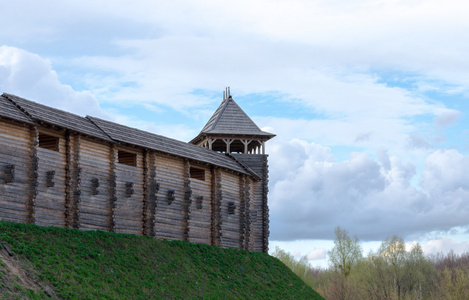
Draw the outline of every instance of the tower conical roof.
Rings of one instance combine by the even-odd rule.
[[[261,130],[251,119],[238,105],[230,95],[229,97],[225,98],[221,104],[198,135],[192,142],[194,142],[204,135],[229,135],[252,136],[262,137],[268,140],[276,135]]]

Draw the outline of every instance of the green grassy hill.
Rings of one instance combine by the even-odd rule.
[[[99,231],[83,231],[12,223],[0,222],[0,239],[2,244],[0,252],[0,298],[11,299],[46,299],[50,297],[56,299],[185,299],[189,298],[202,299],[323,299],[317,293],[304,283],[277,259],[263,253],[254,253],[241,250],[227,249],[178,241],[168,241],[125,234],[117,234]]]

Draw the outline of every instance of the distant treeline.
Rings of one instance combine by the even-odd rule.
[[[457,254],[452,251],[446,254],[440,253],[436,255],[425,256],[419,244],[414,245],[412,249],[406,250],[404,240],[398,236],[393,236],[386,239],[377,251],[364,256],[360,242],[356,237],[351,238],[346,230],[337,227],[335,231],[336,236],[334,248],[328,252],[330,267],[326,269],[311,267],[305,255],[298,261],[289,253],[277,248],[273,255],[278,258],[302,279],[306,283],[328,300],[385,299],[393,300],[410,299],[432,299],[464,300],[469,299],[469,252]]]

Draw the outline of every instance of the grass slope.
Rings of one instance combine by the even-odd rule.
[[[11,223],[0,222],[0,238],[6,249],[32,266],[42,287],[49,282],[55,290],[53,296],[66,299],[111,299],[188,298],[235,299],[239,298],[254,299],[324,299],[304,283],[277,259],[265,254],[176,241],[167,241],[146,237],[97,231],[85,231]],[[45,293],[28,290],[22,293],[29,298],[46,298]]]

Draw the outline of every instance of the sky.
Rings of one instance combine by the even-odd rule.
[[[118,0],[47,1],[0,0],[1,19],[0,40],[0,92],[6,92],[81,115],[92,115],[187,142],[195,137],[222,101],[223,90],[229,86],[234,99],[261,129],[277,134],[266,146],[269,162],[270,248],[280,247],[298,257],[306,254],[313,266],[327,266],[327,251],[333,247],[334,228],[339,226],[360,239],[366,252],[377,248],[381,241],[394,234],[402,236],[408,244],[420,243],[427,254],[453,250],[459,253],[469,251],[469,109],[469,2],[446,0],[312,0],[168,1]]]

